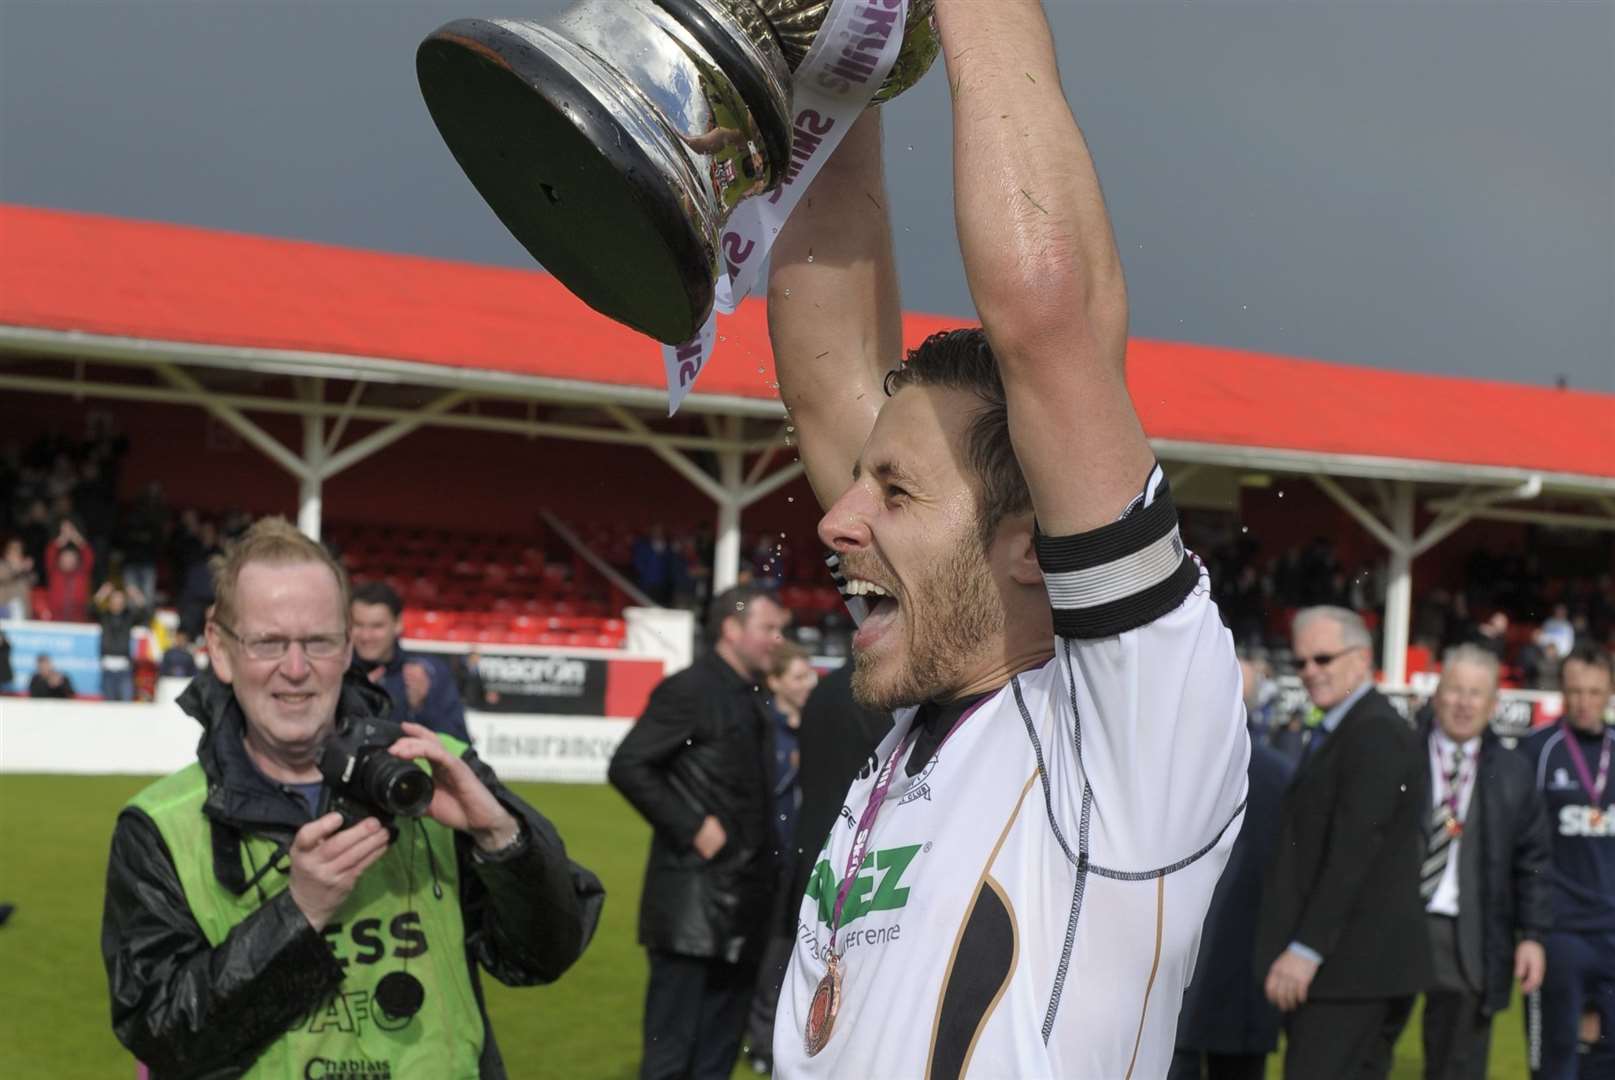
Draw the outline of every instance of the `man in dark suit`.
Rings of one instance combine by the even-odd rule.
[[[1169,1080],[1255,1080],[1263,1080],[1267,1056],[1277,1045],[1279,1015],[1263,993],[1261,974],[1251,966],[1264,869],[1272,858],[1279,837],[1282,799],[1294,771],[1289,758],[1262,743],[1260,728],[1252,721],[1247,803],[1243,825],[1214,893],[1205,921],[1193,980],[1185,993]],[[1241,666],[1246,682],[1247,710],[1253,700],[1254,665],[1242,659]]]
[[[737,1057],[777,879],[778,842],[773,823],[773,725],[762,684],[790,614],[769,593],[755,585],[739,585],[714,598],[707,627],[712,649],[656,686],[643,714],[613,754],[607,778],[653,827],[639,917],[639,942],[647,949],[649,967],[640,1080],[728,1080]]]
[[[1422,1028],[1426,1080],[1485,1080],[1492,1017],[1507,1007],[1514,979],[1528,995],[1542,984],[1546,963],[1543,943],[1551,925],[1551,842],[1546,810],[1527,760],[1503,748],[1488,728],[1497,702],[1498,662],[1493,652],[1462,644],[1445,654],[1431,722],[1424,730],[1419,754],[1430,779],[1426,850],[1420,884],[1429,930],[1434,979],[1426,994]]]
[[[1427,936],[1418,887],[1424,844],[1426,769],[1417,755],[1417,733],[1372,686],[1372,641],[1360,617],[1347,609],[1320,606],[1298,612],[1291,633],[1303,684],[1315,706],[1323,711],[1322,738],[1313,740],[1284,799],[1278,855],[1266,874],[1256,960],[1268,999],[1288,1015],[1285,1076],[1294,1080],[1387,1075],[1392,1048],[1431,972]]]

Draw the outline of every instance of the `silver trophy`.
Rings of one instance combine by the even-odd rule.
[[[776,188],[786,176],[792,149],[791,71],[804,59],[831,0],[582,0],[550,20],[462,19],[443,25],[418,47],[417,74],[429,111],[458,163],[506,227],[549,272],[598,312],[661,341],[674,345],[694,337],[711,311],[721,262],[720,233],[741,200]],[[934,0],[911,0],[901,53],[875,100],[893,97],[924,75],[939,48],[930,17]]]

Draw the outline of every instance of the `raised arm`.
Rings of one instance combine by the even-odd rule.
[[[936,14],[953,101],[956,218],[968,284],[1005,383],[1011,434],[1043,533],[1061,535],[1090,531],[1114,520],[1140,491],[1154,460],[1124,383],[1127,305],[1123,274],[1093,163],[1061,88],[1050,31],[1039,0],[936,0]]]
[[[883,400],[883,377],[901,358],[901,312],[881,158],[880,110],[871,108],[857,121],[789,218],[772,250],[768,296],[769,329],[783,401],[790,413],[807,475],[821,506],[828,507],[851,482],[851,471]]]

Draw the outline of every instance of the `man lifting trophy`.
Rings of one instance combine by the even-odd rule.
[[[584,301],[609,317],[672,346],[695,338],[748,259],[745,294],[781,217],[754,241],[725,233],[726,224],[742,201],[809,180],[801,166],[816,155],[824,157],[866,104],[899,94],[924,74],[939,49],[930,16],[935,0],[582,0],[550,20],[464,18],[441,27],[420,45],[416,59],[420,85],[433,119],[457,161],[503,223],[544,267]],[[838,119],[804,101],[818,96],[853,110]]]

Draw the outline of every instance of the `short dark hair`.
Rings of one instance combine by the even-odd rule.
[[[1592,643],[1579,643],[1560,661],[1559,674],[1561,686],[1567,664],[1574,662],[1602,669],[1615,683],[1615,661],[1610,654]]]
[[[761,584],[739,584],[731,587],[718,594],[711,602],[708,613],[706,631],[709,644],[716,644],[721,637],[723,621],[730,617],[742,617],[759,599],[765,599],[777,605],[783,606],[771,589]]]
[[[370,605],[384,604],[395,618],[400,617],[404,604],[397,591],[384,581],[371,581],[358,585],[353,589],[350,603],[362,603]]]
[[[977,326],[934,333],[909,352],[904,365],[888,374],[884,387],[889,397],[905,386],[931,386],[973,393],[982,403],[968,430],[964,455],[977,479],[978,530],[983,547],[990,545],[1003,519],[1032,510],[1031,495],[1010,438],[1005,390],[986,332]]]

